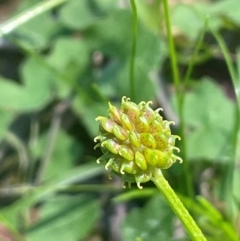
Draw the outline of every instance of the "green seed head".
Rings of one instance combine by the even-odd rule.
[[[171,135],[170,125],[172,121],[163,120],[162,116],[158,113],[159,109],[154,111],[150,106],[151,102],[140,102],[138,105],[133,102],[131,102],[129,98],[123,97],[122,99],[121,106],[119,109],[109,103],[109,117],[97,117],[96,120],[100,122],[99,131],[99,135],[94,139],[99,142],[95,147],[101,147],[103,154],[97,161],[99,163],[102,159],[107,162],[105,167],[107,170],[110,166],[115,173],[122,176],[124,182],[136,182],[138,187],[142,188],[141,184],[150,180],[154,169],[167,169],[177,160],[183,162],[181,158],[174,154],[175,150],[179,152],[179,149],[175,145],[175,139],[180,139],[180,137],[175,135]]]

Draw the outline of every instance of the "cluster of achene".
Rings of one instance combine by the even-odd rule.
[[[164,169],[169,168],[177,159],[182,163],[182,159],[174,154],[174,150],[180,151],[175,145],[175,139],[180,137],[175,135],[171,135],[170,125],[172,121],[163,120],[162,116],[158,113],[160,109],[154,110],[149,106],[152,102],[140,102],[138,105],[133,102],[131,102],[129,98],[123,97],[120,108],[117,108],[109,103],[109,117],[98,116],[95,120],[100,121],[99,134],[95,139],[95,141],[100,140],[96,147],[101,147],[103,154],[97,161],[103,160],[107,161],[106,168],[111,167],[113,171],[123,176],[123,180],[129,182],[136,182],[139,188],[141,188],[140,182],[141,183],[149,181],[155,168]]]

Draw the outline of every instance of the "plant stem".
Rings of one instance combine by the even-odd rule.
[[[225,60],[234,88],[237,101],[237,105],[235,110],[235,114],[234,123],[232,130],[232,160],[233,161],[229,162],[228,169],[226,172],[226,174],[223,187],[223,194],[229,207],[230,217],[233,217],[234,211],[233,212],[234,208],[235,205],[233,197],[233,188],[234,176],[236,175],[234,169],[239,156],[239,150],[238,148],[240,140],[239,138],[240,126],[239,122],[240,118],[240,84],[239,73],[235,70],[233,62],[230,53],[222,36],[213,28],[210,29],[218,44],[221,50]]]
[[[175,213],[178,217],[189,234],[189,235],[193,241],[205,241],[207,240],[204,236],[202,232],[197,225],[187,210],[182,203],[169,184],[162,174],[161,170],[157,169],[155,169],[153,175],[152,180],[154,183],[162,193]]]
[[[205,19],[203,27],[200,33],[199,38],[196,44],[196,46],[193,53],[190,61],[188,65],[186,73],[183,79],[184,88],[186,87],[189,81],[195,62],[195,60],[202,46],[205,34],[206,34],[209,18],[209,16],[206,16]]]
[[[136,51],[137,35],[137,28],[138,30],[137,22],[137,18],[138,18],[137,14],[137,10],[135,2],[135,0],[130,0],[133,14],[132,31],[132,46],[130,60],[129,80],[130,86],[130,90],[131,98],[134,102],[135,98],[135,78],[134,74],[135,60]]]
[[[205,20],[203,28],[201,32],[195,48],[191,59],[188,66],[186,73],[183,79],[183,91],[180,92],[180,96],[178,100],[179,114],[179,119],[180,121],[179,126],[180,134],[183,138],[181,144],[182,148],[182,159],[187,160],[186,155],[186,147],[184,131],[185,122],[184,115],[184,106],[185,96],[184,91],[185,91],[189,81],[193,68],[196,57],[202,45],[207,28],[208,22],[209,17],[206,17]],[[190,197],[194,197],[194,194],[192,185],[189,185],[192,179],[191,174],[189,174],[189,167],[188,162],[189,161],[185,161],[184,165],[186,178],[187,188],[188,193]]]
[[[213,29],[215,28],[210,28],[211,32],[215,38],[221,50],[227,65],[228,69],[234,88],[236,96],[238,103],[238,107],[240,111],[240,82],[237,74],[234,68],[234,64],[233,63],[228,49],[227,48],[226,44],[224,41],[224,40],[217,30]]]
[[[8,34],[23,24],[35,17],[43,13],[48,11],[53,8],[67,1],[68,0],[47,0],[43,2],[41,2],[39,3],[30,8],[16,16],[11,19],[5,23],[0,27],[0,37],[4,36],[4,35]]]
[[[180,81],[178,69],[177,62],[175,47],[171,30],[171,24],[169,8],[168,4],[168,0],[163,0],[164,13],[166,25],[167,34],[168,38],[169,48],[171,65],[173,73],[173,76],[174,84],[177,89],[177,94],[179,94],[179,85]]]
[[[192,176],[190,171],[189,170],[189,164],[186,157],[186,146],[184,128],[185,125],[183,111],[181,97],[182,96],[180,88],[179,89],[180,79],[178,69],[177,60],[174,42],[173,37],[171,30],[171,24],[169,8],[168,4],[168,0],[163,0],[164,14],[166,24],[166,28],[168,37],[169,49],[171,63],[171,67],[173,72],[173,78],[176,91],[177,100],[179,117],[179,133],[182,139],[181,144],[181,153],[182,159],[184,159],[185,160],[183,164],[184,172],[185,183],[184,184],[184,188],[189,196],[193,198],[194,196]]]

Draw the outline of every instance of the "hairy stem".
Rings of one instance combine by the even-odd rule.
[[[198,226],[182,203],[169,184],[162,174],[161,170],[157,169],[155,169],[153,175],[152,180],[157,187],[162,193],[171,207],[182,223],[189,235],[193,241],[205,241],[207,240]]]

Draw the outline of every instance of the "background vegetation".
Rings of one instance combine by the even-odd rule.
[[[0,240],[5,241],[19,240],[34,241],[50,240],[55,241],[107,241],[122,240],[126,241],[189,240],[179,222],[161,196],[151,183],[146,183],[143,190],[139,190],[133,186],[131,190],[121,188],[121,181],[116,177],[110,180],[102,165],[96,165],[96,159],[101,155],[99,150],[93,151],[93,139],[98,133],[98,124],[94,119],[99,115],[105,115],[107,111],[107,100],[119,105],[122,95],[130,96],[129,81],[129,66],[132,44],[132,13],[129,1],[97,0],[49,0],[53,5],[47,8],[46,2],[37,0],[1,1],[0,57]],[[164,173],[170,183],[194,217],[209,241],[240,241],[240,161],[239,157],[240,145],[238,138],[239,129],[240,53],[239,48],[240,36],[239,0],[206,1],[170,1],[170,10],[174,43],[177,51],[169,55],[162,0],[137,0],[138,18],[137,50],[135,60],[135,87],[136,102],[154,100],[154,108],[163,107],[165,119],[176,121],[173,132],[182,136],[180,146],[184,164],[176,164]],[[173,77],[170,59],[177,56],[180,82],[177,87]],[[41,9],[42,13],[20,25],[20,20],[33,12],[36,3]]]

